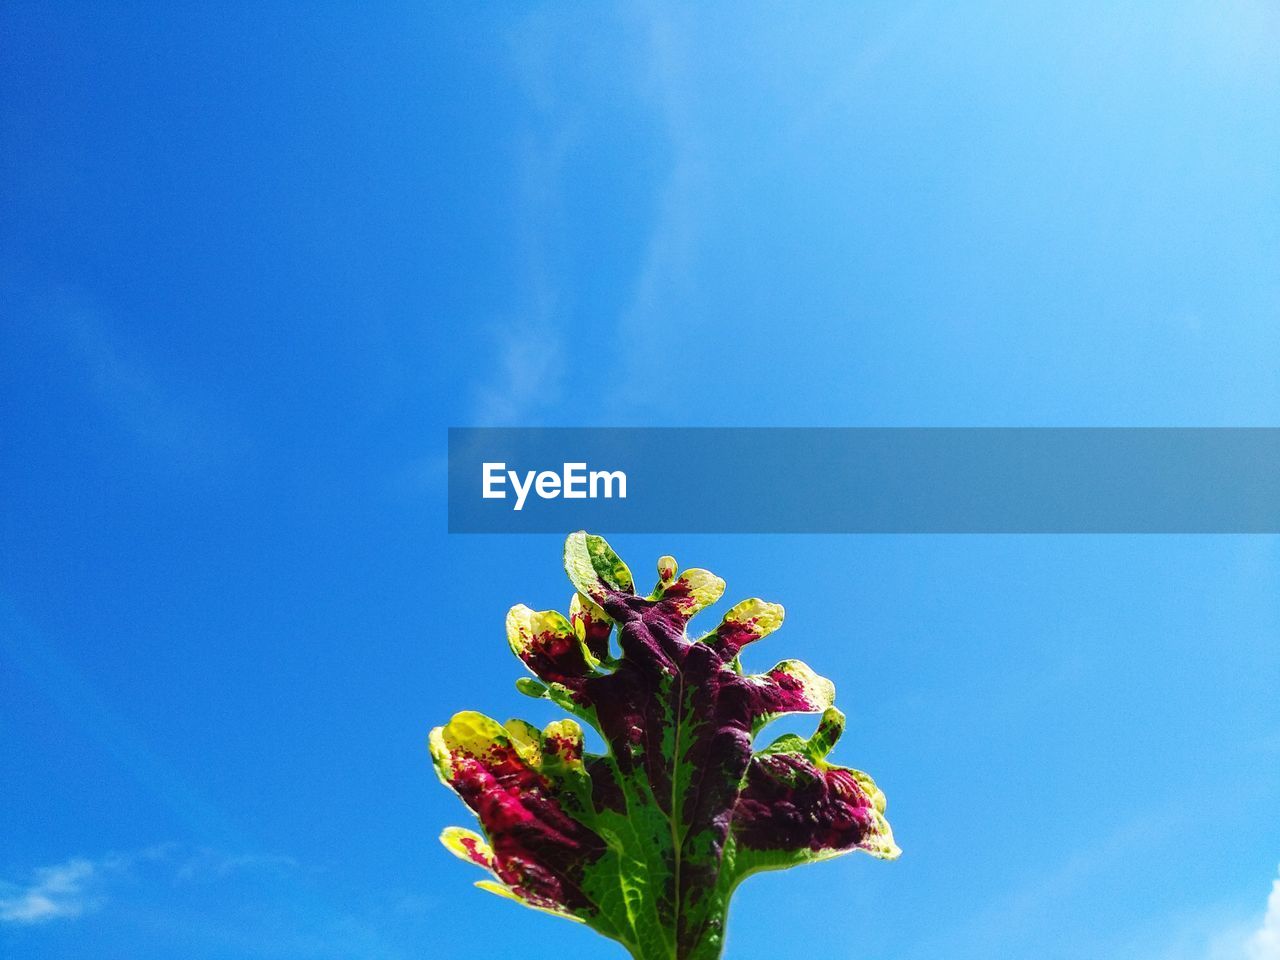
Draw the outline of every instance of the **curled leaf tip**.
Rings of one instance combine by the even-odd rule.
[[[511,608],[506,619],[508,642],[511,649],[539,679],[547,683],[559,683],[571,689],[579,688],[588,676],[596,670],[598,662],[572,624],[565,616],[555,611],[535,611],[521,604]]]
[[[599,605],[581,593],[574,593],[570,603],[570,621],[577,635],[597,661],[606,661],[609,657],[609,640],[613,627],[612,620]]]
[[[613,594],[634,594],[634,583],[630,570],[602,537],[579,531],[569,536],[566,541],[564,556],[565,569],[577,590],[608,610],[608,601]]]
[[[713,633],[702,639],[713,644],[726,656],[735,656],[747,645],[765,637],[779,628],[783,623],[785,612],[781,604],[770,603],[754,597],[740,602],[726,612],[720,624]]]
[[[461,859],[491,871],[493,867],[493,852],[483,837],[473,831],[458,827],[449,827],[442,832],[440,839],[445,848]]]
[[[660,586],[671,583],[676,577],[678,568],[675,558],[671,556],[662,556],[657,562],[657,568]]]

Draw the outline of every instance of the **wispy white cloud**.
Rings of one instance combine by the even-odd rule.
[[[1166,924],[1165,932],[1168,942],[1154,952],[1140,953],[1156,960],[1280,960],[1280,879],[1274,879],[1263,915],[1250,917],[1237,907],[1223,904],[1209,909],[1201,916],[1179,917]]]
[[[526,426],[560,396],[563,351],[560,338],[552,321],[551,311],[536,307],[518,320],[500,329],[494,360],[494,373],[483,380],[476,390],[475,409],[472,421],[477,426]]]
[[[511,241],[516,252],[513,302],[485,330],[491,342],[469,385],[468,424],[480,426],[533,426],[545,421],[575,389],[573,360],[580,345],[564,335],[566,319],[575,308],[573,279],[561,268],[569,227],[565,204],[575,185],[566,178],[571,160],[599,133],[590,110],[583,106],[582,78],[571,66],[583,51],[566,40],[562,14],[539,8],[514,21],[507,31],[509,62],[528,110],[526,122],[515,132],[517,151],[515,207],[511,214]],[[655,188],[655,217],[617,324],[598,330],[599,348],[608,349],[610,342],[626,341],[629,349],[614,360],[612,389],[626,402],[632,394],[651,398],[653,394],[637,385],[656,374],[668,375],[659,338],[650,334],[679,323],[681,279],[692,261],[694,221],[688,211],[694,206],[704,177],[695,123],[689,111],[682,29],[660,10],[646,6],[623,14],[625,24],[638,27],[647,49],[633,66],[619,51],[610,66],[629,78],[620,88],[640,95],[643,113],[651,114],[666,131],[671,153],[670,169]],[[411,468],[414,474],[424,467],[434,483],[443,477],[440,464],[432,460]],[[603,419],[616,423],[617,410],[609,410]],[[576,422],[597,411],[575,411]]]
[[[1246,960],[1280,960],[1280,878],[1272,882],[1272,888],[1267,904],[1267,911],[1259,927],[1246,942]]]
[[[655,190],[655,211],[626,303],[617,319],[617,340],[626,345],[614,387],[620,406],[652,415],[655,397],[665,397],[678,372],[667,362],[670,337],[677,332],[686,338],[697,334],[697,325],[688,310],[693,291],[693,273],[702,232],[702,198],[707,191],[708,165],[700,125],[695,114],[695,91],[689,72],[688,26],[677,12],[658,6],[637,7],[646,43],[648,72],[641,87],[663,131],[668,156],[666,174]]]
[[[37,868],[26,884],[0,881],[0,924],[31,925],[76,918],[100,909],[106,904],[111,890],[138,880],[139,868],[146,866],[160,873],[167,881],[184,882],[221,879],[240,871],[279,873],[296,869],[298,865],[293,858],[272,854],[235,853],[183,844],[162,844],[134,851],[108,854],[95,859],[76,857],[55,865]]]
[[[651,418],[661,407],[654,399],[668,397],[680,389],[680,369],[668,362],[671,341],[709,343],[724,330],[710,330],[698,310],[698,267],[712,213],[709,196],[767,188],[800,155],[823,147],[819,142],[841,106],[863,95],[864,78],[877,69],[910,32],[922,6],[919,2],[903,8],[880,32],[860,40],[827,81],[816,88],[769,142],[753,143],[748,155],[734,155],[731,165],[716,155],[699,108],[703,78],[698,76],[693,24],[681,10],[660,3],[635,7],[646,42],[647,75],[640,87],[663,132],[667,157],[666,174],[654,190],[655,210],[627,299],[617,319],[617,339],[624,343],[613,387],[619,405]]]
[[[273,873],[289,872],[298,869],[300,865],[296,859],[288,856],[268,854],[240,853],[229,853],[214,849],[202,848],[185,853],[174,860],[174,877],[179,880],[194,880],[222,878],[239,871],[248,870]]]
[[[777,137],[777,146],[754,145],[750,156],[734,157],[732,165],[717,162],[705,122],[694,17],[668,5],[644,3],[622,8],[620,21],[631,44],[644,52],[633,61],[613,50],[623,96],[617,110],[628,110],[627,123],[656,133],[655,155],[663,167],[653,183],[643,188],[652,211],[615,316],[592,331],[593,346],[609,355],[610,408],[572,411],[573,422],[582,423],[594,415],[611,424],[670,410],[665,401],[682,384],[680,367],[669,362],[673,338],[685,343],[712,337],[699,315],[698,264],[706,239],[710,197],[726,188],[711,177],[733,176],[740,191],[773,177],[812,143],[844,102],[862,95],[859,80],[875,69],[909,33],[920,5],[913,5],[839,63],[838,72],[817,91]],[[520,132],[518,178],[520,190],[512,224],[521,286],[509,314],[493,325],[494,346],[475,376],[470,422],[479,425],[535,425],[576,393],[574,354],[580,345],[563,338],[565,319],[575,307],[573,283],[557,265],[558,240],[566,229],[565,207],[575,185],[566,179],[567,162],[598,133],[570,63],[581,51],[565,44],[562,17],[544,8],[521,19],[509,32],[512,64],[530,111],[530,123]],[[618,113],[610,113],[610,123],[621,123]]]
[[[546,11],[534,11],[513,24],[507,39],[518,83],[532,111],[531,120],[517,135],[516,206],[512,216],[512,240],[518,253],[515,299],[508,310],[489,327],[490,359],[473,383],[470,423],[481,426],[518,426],[535,424],[561,397],[565,365],[565,348],[562,336],[564,300],[563,284],[554,268],[557,238],[563,234],[565,165],[582,138],[582,123],[574,110],[567,107],[552,83],[560,40],[554,18]]]
[[[97,906],[98,902],[93,892],[93,887],[98,871],[96,864],[89,860],[76,858],[57,865],[38,869],[30,883],[25,886],[0,884],[0,923],[23,925],[39,924],[54,920],[77,917]]]
[[[131,851],[76,858],[32,871],[24,883],[0,883],[0,945],[11,935],[40,938],[39,942],[69,946],[64,955],[248,956],[289,960],[404,960],[422,955],[422,945],[438,934],[439,904],[433,896],[398,888],[373,890],[347,885],[331,865],[302,864],[287,856],[204,847],[187,843],[168,843]]]

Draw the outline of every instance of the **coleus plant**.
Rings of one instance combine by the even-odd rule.
[[[859,849],[886,860],[900,854],[884,815],[885,797],[867,774],[826,761],[844,727],[845,717],[834,705],[834,685],[797,660],[784,660],[762,674],[745,674],[739,656],[743,648],[781,626],[783,607],[752,598],[731,607],[715,629],[694,639],[686,631],[691,618],[722,595],[725,582],[702,568],[679,572],[671,556],[658,560],[658,584],[648,596],[637,595],[631,572],[603,538],[578,531],[567,538],[563,563],[576,591],[567,616],[517,605],[506,616],[509,646],[537,678],[521,678],[516,687],[529,696],[548,699],[599,732],[609,747],[605,755],[585,753],[582,727],[573,718],[554,721],[541,731],[520,719],[501,724],[477,712],[461,712],[429,735],[437,775],[476,813],[484,834],[451,826],[440,837],[450,851],[492,874],[476,886],[581,923],[622,944],[638,960],[715,960],[722,952],[729,899],[739,883],[753,873],[823,860]],[[788,733],[757,752],[752,739],[770,720],[787,713],[821,713],[816,732],[807,739]]]

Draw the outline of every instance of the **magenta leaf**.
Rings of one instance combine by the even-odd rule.
[[[573,720],[556,721],[541,731],[517,719],[502,725],[477,713],[461,713],[430,735],[437,772],[476,814],[484,835],[452,827],[441,838],[451,851],[492,874],[478,885],[533,907],[574,919],[621,943],[638,960],[713,960],[722,953],[729,896],[745,876],[861,850],[884,860],[899,855],[884,813],[884,796],[867,774],[826,761],[844,727],[844,716],[834,706],[834,686],[798,660],[784,660],[762,674],[744,674],[739,660],[743,649],[781,626],[783,607],[752,598],[730,608],[716,629],[694,640],[686,633],[689,618],[721,597],[725,583],[701,568],[679,572],[673,557],[659,559],[657,585],[647,597],[636,594],[631,572],[602,538],[578,532],[566,540],[565,567],[576,590],[568,616],[515,606],[507,618],[508,642],[535,677],[517,681],[521,693],[551,700],[600,732],[609,748],[605,755],[584,754],[581,726]],[[758,752],[752,739],[770,720],[785,713],[822,713],[812,737],[784,736]],[[622,655],[610,656],[611,637]]]

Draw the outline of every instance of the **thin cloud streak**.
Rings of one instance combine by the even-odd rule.
[[[240,829],[198,785],[189,781],[174,765],[155,751],[140,730],[115,703],[108,701],[92,678],[49,636],[28,622],[19,610],[16,601],[0,587],[0,648],[15,676],[24,680],[31,690],[57,709],[88,738],[96,741],[104,753],[118,762],[133,778],[189,825],[193,835],[209,838],[230,847],[252,846],[240,840]]]
[[[654,111],[661,121],[670,153],[667,175],[656,191],[657,209],[628,300],[617,321],[617,341],[626,344],[625,361],[615,387],[621,406],[638,411],[652,411],[654,398],[665,394],[661,380],[673,376],[665,343],[670,331],[683,328],[686,336],[695,332],[695,320],[684,313],[700,234],[700,221],[697,212],[707,181],[705,151],[690,104],[694,98],[688,72],[690,55],[680,26],[666,9],[651,6],[645,10],[644,27],[648,42],[650,73],[646,81]]]
[[[655,396],[665,396],[675,383],[665,347],[672,337],[697,338],[700,333],[698,316],[691,314],[689,304],[694,302],[696,259],[704,231],[706,198],[711,192],[708,153],[694,105],[697,91],[689,66],[697,60],[688,46],[688,34],[670,8],[658,5],[645,8],[643,25],[648,39],[650,100],[664,130],[670,157],[667,175],[656,191],[657,209],[627,303],[617,319],[617,339],[627,345],[623,367],[615,387],[621,405],[652,415]],[[870,36],[831,79],[816,91],[773,148],[735,159],[735,176],[740,187],[774,175],[795,152],[807,149],[817,130],[839,107],[861,95],[860,81],[874,72],[913,29],[923,6],[918,2],[906,8],[878,33]]]
[[[77,289],[30,278],[11,269],[0,274],[0,295],[8,299],[14,320],[56,343],[78,367],[76,373],[90,401],[140,447],[180,470],[202,471],[217,466],[228,457],[228,425],[214,412],[210,397],[200,394],[188,373],[157,369],[115,331],[111,312]]]
[[[521,272],[520,289],[509,315],[494,323],[489,332],[494,343],[490,372],[474,381],[470,424],[480,426],[530,426],[560,399],[565,362],[559,313],[563,307],[563,292],[552,267],[551,238],[562,232],[564,168],[582,134],[575,116],[560,111],[548,77],[556,35],[553,22],[537,11],[524,18],[509,36],[510,49],[523,94],[544,123],[530,125],[520,137],[518,160],[519,203],[513,222]]]

